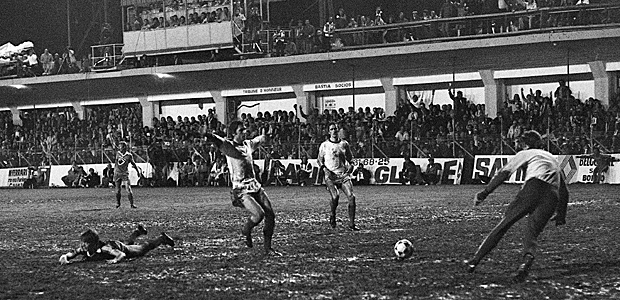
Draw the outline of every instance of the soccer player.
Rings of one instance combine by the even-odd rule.
[[[318,157],[317,161],[319,166],[325,173],[325,182],[331,197],[331,207],[330,224],[332,228],[336,228],[336,210],[338,205],[340,190],[341,189],[348,199],[349,229],[355,231],[359,230],[355,225],[356,203],[356,198],[353,192],[353,186],[350,175],[353,170],[353,166],[352,161],[353,157],[348,142],[339,138],[338,133],[338,126],[334,123],[330,123],[328,128],[330,137],[320,145]]]
[[[520,168],[526,169],[525,181],[521,189],[517,194],[515,199],[508,207],[501,221],[486,238],[476,252],[473,258],[465,261],[467,271],[471,273],[485,256],[493,249],[513,224],[527,215],[528,217],[523,240],[523,262],[519,267],[514,278],[516,282],[523,282],[528,274],[535,257],[535,250],[537,246],[537,238],[544,228],[549,220],[555,220],[556,227],[565,224],[567,205],[569,196],[564,177],[557,161],[552,154],[542,149],[542,138],[538,132],[531,130],[525,132],[520,139],[523,149],[511,160],[493,177],[484,190],[475,195],[474,205],[479,205],[501,184]]]
[[[251,215],[242,229],[242,233],[246,238],[246,246],[253,247],[252,237],[251,235],[252,229],[256,226],[264,219],[265,221],[263,232],[264,236],[264,251],[265,255],[270,255],[281,256],[281,254],[272,248],[272,238],[275,226],[275,215],[270,201],[265,191],[257,179],[254,171],[252,153],[262,144],[266,142],[267,137],[263,135],[258,136],[250,140],[246,139],[247,131],[242,121],[232,121],[228,128],[228,135],[232,136],[232,140],[224,139],[216,135],[209,133],[205,134],[208,141],[213,143],[226,157],[230,173],[232,184],[232,189],[231,194],[233,206],[243,208],[249,211]]]
[[[81,234],[80,239],[82,243],[80,247],[61,256],[59,260],[61,265],[69,264],[76,257],[82,255],[84,261],[99,261],[106,260],[111,264],[117,263],[125,258],[131,258],[144,256],[145,254],[163,244],[173,247],[175,243],[170,236],[163,232],[157,238],[138,245],[135,244],[135,240],[140,236],[148,234],[144,226],[138,225],[138,227],[129,237],[124,243],[118,240],[112,240],[105,242],[101,241],[97,232],[91,228]]]
[[[131,164],[136,170],[141,177],[141,170],[140,170],[133,159],[133,155],[128,151],[128,147],[126,142],[122,141],[119,145],[119,151],[117,151],[114,172],[113,181],[115,185],[116,189],[116,196],[117,204],[116,208],[119,208],[121,205],[121,187],[124,183],[127,193],[131,208],[137,208],[134,204],[133,194],[129,178],[129,174],[128,165]]]

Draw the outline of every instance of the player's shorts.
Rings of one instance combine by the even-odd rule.
[[[247,179],[239,183],[233,183],[233,188],[231,191],[231,198],[233,206],[237,207],[244,208],[243,201],[243,197],[246,195],[253,197],[255,201],[262,205],[263,203],[263,197],[266,197],[264,190],[259,182],[255,179]]]
[[[333,174],[332,172],[333,176],[326,176],[325,179],[326,185],[329,187],[331,185],[338,187],[341,187],[342,185],[343,184],[351,181],[351,178],[350,174],[346,173],[341,175]]]
[[[129,181],[129,175],[127,174],[114,174],[113,178],[113,182],[124,181]]]

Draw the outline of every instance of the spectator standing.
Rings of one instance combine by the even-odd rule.
[[[347,28],[349,23],[348,17],[347,16],[344,10],[344,8],[340,7],[338,10],[338,14],[336,14],[335,24],[336,29],[338,29]]]
[[[316,33],[316,31],[315,27],[311,24],[309,20],[305,20],[305,22],[302,28],[301,47],[301,53],[303,54],[307,54],[312,52],[314,37]]]
[[[41,56],[41,62],[43,66],[43,71],[42,75],[50,75],[54,66],[54,58],[52,54],[50,53],[48,49],[45,49],[43,54]]]
[[[329,17],[328,21],[326,23],[323,27],[323,50],[327,51],[331,51],[331,47],[332,39],[333,39],[336,27],[335,25],[332,17]]]
[[[243,43],[243,33],[245,30],[245,24],[246,18],[244,14],[242,13],[240,8],[236,8],[235,10],[235,14],[233,20],[233,41],[235,48],[235,49],[238,53],[242,53],[241,47]]]
[[[285,34],[284,30],[282,30],[280,26],[277,26],[277,28],[272,38],[274,43],[274,49],[275,51],[274,56],[278,57],[283,56],[284,56],[284,51],[286,46],[285,41]]]

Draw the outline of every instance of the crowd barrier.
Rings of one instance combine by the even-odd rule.
[[[594,161],[591,157],[581,157],[577,155],[555,155],[560,164],[560,167],[566,176],[567,183],[593,183],[593,172],[596,165]],[[515,155],[484,155],[475,157],[472,178],[475,179],[480,178],[480,176],[487,176],[491,177]],[[620,184],[620,164],[611,162],[608,170],[602,174],[600,182],[610,184]],[[506,181],[509,183],[523,183],[525,174],[523,170],[518,170]],[[620,159],[620,154],[611,154],[613,158]]]
[[[514,155],[482,155],[475,156],[472,174],[463,174],[463,158],[435,158],[435,162],[442,165],[441,184],[459,185],[464,175],[472,179],[478,179],[482,176],[491,177],[511,159]],[[55,165],[36,168],[14,168],[0,169],[0,187],[23,187],[24,183],[35,172],[43,176],[43,180],[39,182],[39,187],[65,187],[61,177],[66,176],[72,165]],[[370,175],[370,184],[381,185],[400,184],[399,177],[402,170],[404,160],[400,158],[357,158],[353,160],[355,166],[361,163]],[[569,184],[576,183],[592,183],[595,163],[591,157],[572,155],[556,155]],[[284,168],[281,178],[291,183],[297,183],[297,173],[300,167],[301,159],[278,159]],[[609,169],[601,176],[601,182],[609,184],[620,184],[620,163],[611,162]],[[319,166],[314,158],[308,162],[313,166],[309,181],[320,186],[323,182],[323,174],[319,172]],[[255,164],[259,167],[261,173],[270,172],[275,161],[255,160]],[[147,163],[136,163],[146,178],[152,177],[153,171],[152,166]],[[525,175],[524,170],[518,170],[506,182],[511,183],[522,183]],[[167,176],[176,182],[179,178],[178,163],[174,163]],[[82,166],[86,170],[92,168],[101,175],[107,164],[87,164]],[[428,159],[420,158],[410,159],[424,171],[428,163]],[[139,175],[135,169],[130,168],[130,180],[133,185],[138,183]],[[612,154],[611,156],[620,160],[620,154]]]

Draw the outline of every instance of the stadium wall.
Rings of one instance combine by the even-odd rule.
[[[435,158],[435,162],[442,164],[441,184],[461,185],[461,180],[465,175],[472,179],[478,179],[482,176],[491,177],[511,159],[514,155],[481,155],[474,158],[473,170],[471,174],[463,174],[463,158]],[[403,158],[357,158],[353,160],[356,167],[361,162],[371,175],[370,184],[379,185],[399,184],[399,174],[402,170]],[[595,163],[591,157],[572,155],[558,155],[557,158],[569,184],[578,183],[592,183]],[[26,167],[21,168],[12,168],[0,169],[0,187],[7,188],[21,188],[34,169]],[[61,177],[66,176],[71,165],[50,166],[40,167],[36,170],[45,176],[42,186],[47,187],[65,187]],[[284,169],[283,175],[286,180],[293,183],[297,181],[295,174],[299,169],[301,161],[297,159],[281,159]],[[620,164],[612,161],[608,170],[602,174],[601,182],[609,184],[620,184]],[[319,173],[319,167],[315,160],[308,160],[313,168],[309,179],[317,186],[323,183],[323,175]],[[275,160],[256,160],[255,163],[263,174],[266,168],[269,173]],[[507,182],[516,184],[523,183],[525,173],[522,169],[511,176]],[[146,178],[152,177],[153,169],[149,163],[137,163]],[[88,164],[83,166],[85,170],[92,168],[101,175],[107,164]],[[429,160],[422,158],[412,158],[411,160],[424,171]],[[175,163],[167,177],[178,181],[179,173],[177,167],[179,163]],[[139,177],[135,169],[130,168],[130,179],[133,185],[137,184]],[[620,160],[620,154],[610,154],[616,159]]]

